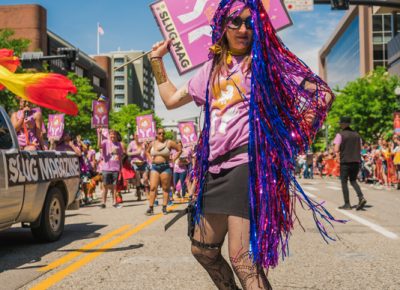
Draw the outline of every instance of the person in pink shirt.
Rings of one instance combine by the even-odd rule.
[[[118,140],[118,136],[116,130],[109,130],[109,138],[100,142],[101,138],[98,135],[99,148],[101,148],[101,152],[103,160],[102,169],[103,181],[104,187],[102,199],[101,209],[106,207],[107,194],[109,190],[112,194],[113,200],[113,206],[116,208],[120,208],[123,206],[119,203],[117,203],[117,191],[116,186],[121,168],[121,164],[123,155],[123,148],[121,144]]]
[[[135,183],[137,192],[137,196],[138,200],[141,200],[142,193],[145,192],[147,197],[149,192],[149,167],[148,163],[146,159],[146,144],[142,142],[139,142],[138,136],[136,133],[134,136],[134,140],[130,142],[127,150],[127,154],[131,159],[131,164],[134,169],[136,174],[135,177]]]
[[[181,188],[181,193],[176,193],[179,199],[179,197],[185,197],[187,190],[186,178],[188,170],[188,165],[190,164],[191,160],[191,156],[192,152],[190,147],[186,147],[182,149],[182,152],[179,158],[174,159],[176,160],[174,164],[173,175],[173,181],[175,192],[176,192],[176,187],[178,183],[179,182],[180,182]],[[181,144],[183,143],[179,142],[180,146]]]

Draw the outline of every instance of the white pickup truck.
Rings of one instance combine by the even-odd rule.
[[[63,233],[65,220],[65,208],[77,208],[77,195],[80,178],[80,169],[78,157],[74,153],[50,151],[20,151],[15,131],[5,110],[0,105],[0,231],[8,228],[17,223],[21,223],[23,227],[30,227],[33,234],[38,240],[51,242],[59,239]]]

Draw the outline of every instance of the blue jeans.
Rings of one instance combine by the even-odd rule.
[[[182,197],[184,197],[186,193],[187,189],[187,187],[185,181],[187,175],[187,171],[180,173],[174,172],[173,177],[173,181],[175,188],[177,184],[179,180],[180,181],[182,189]]]
[[[161,163],[159,164],[152,164],[152,166],[151,170],[154,171],[158,172],[159,174],[166,173],[170,175],[172,174],[172,171],[169,165],[169,163]]]

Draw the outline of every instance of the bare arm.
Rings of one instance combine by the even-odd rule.
[[[182,152],[182,146],[171,140],[172,141],[169,141],[170,150],[171,148],[176,150],[177,152],[177,153],[174,158],[173,161],[174,164],[175,162],[180,156]]]
[[[162,57],[168,53],[168,47],[172,40],[166,40],[168,41],[159,42],[153,45],[153,49],[150,58],[152,68],[155,76],[159,91],[161,97],[165,105],[168,110],[174,109],[182,106],[192,101],[192,97],[188,94],[188,88],[187,84],[178,90],[175,85],[170,81],[167,75],[163,62]]]

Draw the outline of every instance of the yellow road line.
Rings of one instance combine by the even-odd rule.
[[[39,268],[38,271],[43,272],[51,270],[56,268],[66,263],[80,255],[84,254],[84,253],[102,243],[114,236],[128,229],[132,225],[126,225],[109,233],[101,237],[86,245],[81,248],[70,253],[58,259],[46,266]]]
[[[103,253],[107,250],[119,244],[127,239],[131,236],[153,223],[159,219],[164,215],[158,214],[133,229],[118,237],[109,242],[95,252],[88,254],[79,260],[75,262],[66,268],[57,272],[38,284],[31,288],[31,290],[47,289],[62,280],[67,276],[71,274],[90,262]],[[177,207],[177,206],[172,206],[168,209],[173,209]]]

